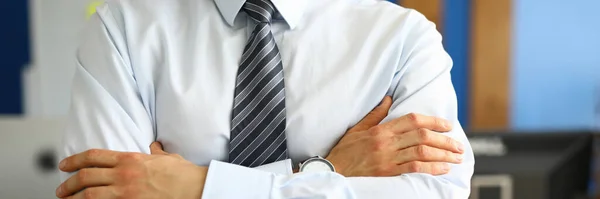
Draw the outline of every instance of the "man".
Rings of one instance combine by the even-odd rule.
[[[65,138],[64,160],[60,164],[64,182],[56,189],[59,198],[421,198],[467,198],[474,164],[473,154],[457,118],[456,98],[450,79],[451,60],[442,47],[441,38],[434,25],[417,12],[385,2],[370,0],[312,0],[294,1],[272,0],[109,0],[91,20],[77,54],[77,68],[74,80],[71,115]]]

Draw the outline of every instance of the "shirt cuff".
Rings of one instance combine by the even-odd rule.
[[[291,175],[293,174],[292,167],[292,163],[291,159],[287,159],[285,160],[279,161],[268,164],[262,165],[254,168],[256,169],[282,175]]]
[[[205,183],[202,199],[236,199],[240,198],[257,199],[266,199],[270,198],[275,174],[256,169],[241,166],[213,160],[210,164]]]

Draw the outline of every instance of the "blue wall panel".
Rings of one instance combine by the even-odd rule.
[[[452,76],[452,81],[455,88],[458,100],[458,116],[462,125],[466,130],[470,126],[469,121],[469,97],[469,85],[470,73],[469,66],[470,52],[469,48],[470,42],[470,16],[471,4],[470,0],[444,0],[442,23],[443,25],[444,46],[454,61],[454,65],[451,72]]]
[[[600,11],[600,0],[573,0],[569,1],[553,0],[514,1],[514,29],[512,73],[512,128],[519,129],[587,129],[599,124],[598,116],[594,109],[600,101]]]
[[[10,0],[0,2],[0,26],[4,27],[0,31],[0,114],[21,114],[23,111],[23,106],[21,70],[24,65],[29,62],[29,57],[28,4],[28,0]]]

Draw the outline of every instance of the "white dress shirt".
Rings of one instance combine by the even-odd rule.
[[[62,158],[93,148],[149,153],[149,145],[156,140],[162,142],[167,152],[179,154],[196,164],[209,166],[203,198],[233,199],[244,198],[420,198],[427,199],[468,198],[474,163],[472,151],[457,118],[457,103],[450,76],[452,61],[443,48],[440,35],[433,24],[418,12],[383,1],[371,0],[272,0],[282,18],[274,21],[273,32],[282,57],[285,76],[287,131],[288,149],[291,160],[277,162],[257,168],[248,168],[227,163],[235,79],[243,49],[255,24],[240,10],[245,0],[108,0],[106,4],[100,7],[84,32],[84,38],[77,52],[77,67],[73,85],[72,104]],[[317,155],[326,156],[348,128],[353,126],[376,106],[386,94],[393,96],[393,105],[385,122],[411,112],[441,117],[454,122],[454,130],[447,134],[466,145],[463,164],[452,165],[450,174],[440,176],[421,174],[406,174],[394,177],[344,177],[333,172],[292,174],[292,165]],[[69,174],[62,174],[62,180],[66,180]]]

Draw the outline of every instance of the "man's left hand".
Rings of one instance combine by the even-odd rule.
[[[60,164],[60,170],[67,172],[78,172],[68,179],[57,188],[56,195],[60,198],[78,199],[91,198],[109,199],[118,198],[183,198],[197,199],[201,197],[208,168],[196,165],[175,154],[169,154],[163,151],[159,143],[151,144],[152,155],[128,152],[119,152],[107,150],[93,149],[64,159]]]

